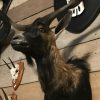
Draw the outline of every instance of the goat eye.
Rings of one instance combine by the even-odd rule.
[[[42,32],[45,32],[45,29],[43,28],[38,29]]]

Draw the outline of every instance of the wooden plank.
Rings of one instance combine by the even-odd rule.
[[[18,100],[44,100],[43,97],[44,95],[42,91],[41,92],[41,88],[39,82],[35,82],[35,83],[26,84],[24,85],[20,85],[20,86],[16,92],[16,93],[18,96]],[[90,79],[92,90],[92,94],[93,100],[99,100],[100,96],[99,93],[100,95],[100,79],[99,81],[100,77],[100,72],[95,72],[90,74]],[[12,93],[13,91],[12,87],[7,87],[9,88],[4,88],[5,91],[8,95]],[[0,95],[4,96],[3,95],[2,92],[0,90]]]
[[[20,85],[20,86],[16,92],[16,93],[18,97],[18,99],[16,100],[44,100],[43,97],[44,94],[43,93],[41,90],[40,85],[37,81],[36,83],[32,83],[25,85]],[[4,89],[7,94],[7,95],[12,94],[13,91],[12,87],[8,87],[10,88],[4,88]],[[3,95],[2,92],[0,90],[0,95],[4,96]]]
[[[48,0],[50,1],[46,0],[41,0],[43,1],[39,0],[29,0],[24,3],[16,7],[8,12],[8,14],[11,18],[12,19],[16,22],[17,22],[29,17],[30,16],[31,16],[39,12],[43,11],[43,10],[48,8],[52,6],[53,4],[53,0]]]
[[[20,52],[13,50],[13,49],[10,44],[4,51],[5,52],[2,52],[0,61],[0,65],[3,65],[4,64],[2,60],[3,59],[7,61],[9,64],[8,57],[10,57],[12,59],[14,60],[12,61],[16,61],[21,59],[25,59],[25,56]]]
[[[40,17],[42,17],[48,14],[49,14],[54,11],[54,8],[52,7],[50,8],[45,10],[39,13],[28,18],[17,23],[24,24],[25,25],[26,23],[26,25],[31,23],[36,19]],[[51,27],[53,27],[58,24],[58,23],[57,19],[56,19],[52,22]]]
[[[96,73],[91,73],[90,76],[91,83],[92,91],[92,95],[93,99],[91,100],[99,100],[100,98],[100,72],[94,72]]]
[[[87,61],[90,65],[91,72],[92,71],[96,71],[100,70],[100,39],[98,39],[96,40],[84,43],[74,46],[67,47],[63,49],[61,49],[61,52],[64,57],[66,60],[71,57],[74,56],[80,57],[81,58],[88,54],[89,56],[87,60]]]
[[[23,78],[21,84],[24,84],[32,82],[38,81],[37,70],[36,69],[36,65],[34,62],[34,66],[29,66],[26,61],[27,60],[23,60],[25,69],[24,70]],[[10,71],[5,64],[4,66],[0,66],[0,87],[5,87],[12,86],[12,80],[11,76]],[[12,65],[10,64],[9,64],[10,66]]]
[[[22,4],[27,1],[29,0],[13,0],[10,6],[10,9],[12,9]]]

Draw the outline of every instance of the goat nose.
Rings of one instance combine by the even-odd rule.
[[[19,44],[25,41],[24,38],[25,37],[19,34],[18,34],[16,35],[12,38],[11,44],[13,45],[18,44]]]
[[[14,41],[15,39],[15,41],[18,40],[22,40],[23,38],[23,36],[19,34],[20,35],[15,35],[12,40]]]

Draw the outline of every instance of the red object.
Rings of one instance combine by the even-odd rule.
[[[24,70],[24,63],[22,62],[17,63],[19,66],[19,70],[17,80],[16,78],[15,83],[13,79],[12,82],[12,83],[14,90],[18,90],[17,89],[19,86],[21,82],[23,76]]]

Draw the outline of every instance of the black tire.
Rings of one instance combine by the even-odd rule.
[[[96,18],[100,11],[100,0],[83,0],[84,2],[85,9],[83,13],[80,15],[72,18],[72,19],[69,25],[66,29],[71,32],[74,33],[80,33],[86,29],[94,20]],[[56,10],[67,4],[66,0],[54,0],[54,9]],[[63,17],[66,12],[64,12],[58,16],[57,17],[58,21],[59,20]]]

